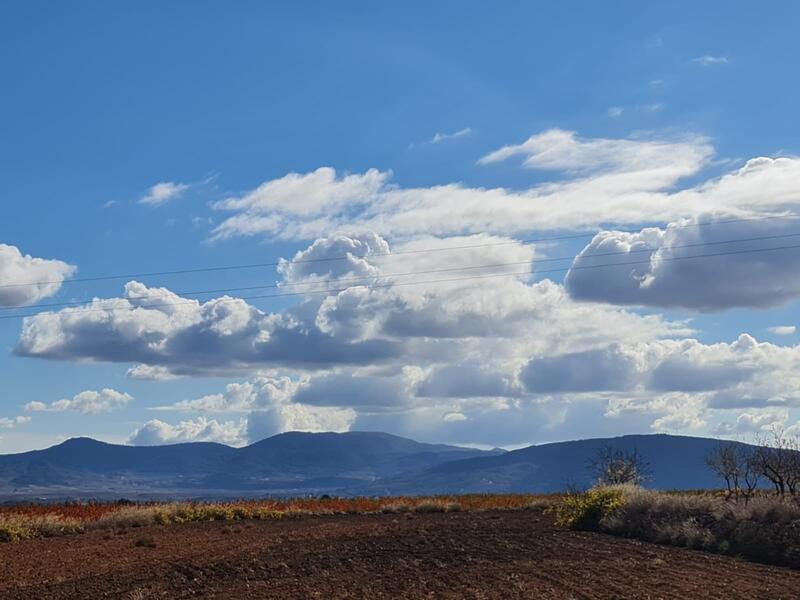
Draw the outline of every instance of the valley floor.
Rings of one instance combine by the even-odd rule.
[[[664,547],[600,534],[576,532],[557,528],[549,516],[537,511],[498,511],[494,512],[308,517],[276,521],[216,522],[142,528],[0,544],[0,599],[123,598],[133,600],[156,598],[454,598],[539,598],[543,599],[654,598],[796,598],[800,585],[800,572],[689,550]]]

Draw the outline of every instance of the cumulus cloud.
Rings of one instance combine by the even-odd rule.
[[[768,327],[768,331],[776,335],[785,336],[793,335],[796,331],[796,326],[792,325],[785,325],[781,326]]]
[[[164,288],[149,288],[139,282],[128,282],[123,298],[97,299],[82,307],[51,313],[42,313],[25,319],[21,336],[15,351],[18,355],[65,360],[89,360],[111,362],[133,362],[152,367],[164,367],[175,375],[222,372],[247,372],[255,368],[289,364],[298,367],[316,368],[338,364],[350,364],[386,360],[400,351],[391,340],[368,340],[361,342],[344,342],[313,328],[309,329],[291,313],[266,314],[240,299],[223,297],[203,302],[182,298]],[[134,375],[163,374],[163,370],[151,371],[138,367]]]
[[[398,377],[372,376],[361,376],[350,373],[337,373],[311,379],[300,386],[294,396],[294,401],[305,404],[317,406],[362,407],[390,406],[394,407],[402,405],[408,401],[409,393],[402,378]]]
[[[194,420],[186,420],[172,425],[157,419],[151,420],[135,430],[128,440],[130,444],[138,446],[146,446],[195,442],[214,442],[236,446],[246,443],[246,420],[221,422],[201,416]]]
[[[75,411],[87,414],[93,414],[110,412],[116,409],[125,407],[134,398],[128,394],[109,388],[105,388],[99,391],[88,390],[81,392],[70,399],[61,399],[48,404],[38,401],[30,402],[25,405],[25,410],[32,412],[48,411],[52,412]]]
[[[484,397],[503,397],[520,395],[520,391],[511,374],[488,369],[479,363],[471,362],[466,362],[459,364],[449,364],[435,368],[420,381],[416,387],[416,395],[420,397],[459,398]]]
[[[150,187],[146,194],[139,199],[140,204],[155,206],[159,206],[178,198],[187,190],[192,186],[185,184],[167,181],[158,183]]]
[[[531,360],[521,371],[520,378],[532,394],[564,397],[605,398],[607,403],[606,417],[614,419],[633,414],[650,418],[650,427],[657,431],[700,431],[712,419],[724,415],[759,414],[784,414],[789,407],[797,407],[800,402],[800,378],[796,375],[800,357],[800,347],[786,347],[757,341],[749,335],[743,334],[731,343],[704,344],[696,340],[662,340],[626,346],[611,346],[604,352],[577,353]]]
[[[251,381],[229,384],[222,393],[207,395],[197,399],[180,401],[172,405],[159,407],[155,410],[218,412],[248,412],[245,425],[246,437],[252,442],[286,431],[308,431],[312,432],[329,431],[348,431],[356,417],[356,412],[350,407],[340,408],[303,404],[303,398],[297,393],[302,384],[285,377],[278,378],[260,377]]]
[[[337,432],[349,431],[357,416],[356,410],[349,408],[314,407],[301,404],[284,404],[268,410],[251,413],[247,420],[247,435],[251,443],[280,433],[291,431],[324,432],[330,431]]]
[[[0,307],[22,306],[32,304],[42,299],[56,294],[62,286],[64,280],[74,274],[77,269],[73,266],[58,260],[35,258],[29,255],[23,255],[17,247],[5,244],[0,244]]]
[[[31,421],[30,417],[22,416],[18,416],[16,417],[0,417],[0,429],[12,429],[18,426],[23,425]]]
[[[521,379],[529,391],[539,393],[621,391],[632,389],[636,383],[637,368],[635,358],[623,352],[617,344],[607,348],[534,359],[525,366],[521,374]]]
[[[781,427],[787,420],[787,410],[767,409],[769,410],[743,412],[737,415],[735,421],[723,421],[717,424],[712,430],[714,434],[721,435],[754,434],[771,431],[777,427]]]
[[[390,254],[390,247],[386,240],[374,233],[366,233],[354,236],[338,235],[316,240],[307,249],[297,252],[292,260],[281,259],[278,269],[285,283],[312,282],[323,282],[338,278],[364,278],[368,282],[370,278],[377,278],[380,269],[369,260],[374,256],[384,256]]]
[[[800,239],[797,219],[760,219],[740,220],[718,215],[670,223],[665,229],[647,227],[636,233],[603,230],[577,255],[565,280],[566,288],[572,298],[618,304],[685,308],[700,311],[716,311],[737,307],[763,308],[783,304],[800,297]]]
[[[259,377],[252,381],[228,384],[222,393],[208,395],[192,400],[184,400],[168,406],[157,407],[161,410],[200,411],[217,412],[247,412],[268,409],[272,407],[290,402],[298,387],[298,383],[287,377],[274,378],[268,377]]]
[[[469,352],[492,352],[494,359],[513,366],[518,346],[530,351],[599,346],[611,327],[620,339],[638,341],[686,332],[685,324],[667,322],[657,316],[643,316],[620,309],[571,302],[560,285],[547,280],[530,284],[530,275],[513,271],[530,265],[534,248],[502,237],[476,236],[435,242],[431,240],[401,244],[388,264],[385,240],[371,236],[351,238],[336,237],[318,241],[281,266],[285,284],[361,273],[375,279],[381,286],[353,285],[330,293],[310,295],[297,305],[279,313],[264,313],[241,299],[222,297],[203,302],[183,298],[164,288],[150,288],[138,282],[128,282],[123,298],[96,299],[84,306],[25,318],[16,351],[18,355],[55,359],[138,363],[128,374],[136,378],[159,379],[175,375],[252,373],[259,369],[323,370],[347,366],[430,364],[463,360]],[[493,280],[489,286],[479,279],[443,281],[424,287],[423,271],[438,280],[441,269],[459,271],[464,267],[471,276],[504,272],[511,276]],[[310,257],[325,258],[348,247],[368,254],[355,254],[334,269],[329,262],[304,262]],[[437,246],[440,251],[416,253],[419,244]],[[451,253],[450,247],[479,246]]]
[[[786,347],[758,341],[745,333],[730,343],[704,344],[694,339],[662,340],[630,345],[611,345],[604,349],[531,359],[521,371],[521,379],[529,391],[540,393],[567,392],[644,391],[657,393],[672,392],[716,392],[708,398],[710,404],[718,408],[729,406],[755,406],[767,401],[782,403],[789,398],[794,399],[800,391],[800,379],[792,374],[800,359],[800,347]],[[735,390],[736,403],[732,403],[730,396],[725,390]]]

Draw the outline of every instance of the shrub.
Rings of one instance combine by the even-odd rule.
[[[0,541],[9,542],[17,542],[23,540],[44,537],[56,537],[80,532],[84,529],[77,520],[63,517],[59,515],[48,514],[33,516],[18,514],[0,515]]]
[[[573,529],[586,530],[597,530],[602,519],[606,518],[622,507],[624,500],[622,490],[616,487],[596,487],[584,493],[571,492],[565,495],[561,503],[557,505],[553,510],[557,524]]]
[[[402,503],[393,503],[389,504],[385,504],[380,507],[381,513],[391,514],[406,513],[410,512],[411,508],[410,504]]]
[[[599,531],[660,543],[706,550],[745,557],[769,564],[800,567],[800,507],[779,497],[755,497],[746,504],[728,501],[716,494],[667,493],[632,488],[623,490],[624,500],[621,507],[600,520]]]

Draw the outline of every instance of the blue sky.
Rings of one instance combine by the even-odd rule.
[[[348,247],[379,255],[382,242],[394,251],[548,237],[691,221],[712,223],[706,229],[676,228],[663,239],[686,244],[686,232],[708,231],[702,242],[791,234],[792,220],[745,221],[727,226],[717,221],[795,213],[800,199],[792,177],[799,136],[796,26],[799,9],[788,3],[519,3],[408,3],[393,5],[311,3],[89,2],[56,5],[28,1],[0,6],[0,169],[4,182],[0,242],[26,255],[76,266],[75,278],[288,260],[321,239],[308,257],[340,256]],[[264,315],[247,324],[275,340],[284,331],[287,346],[228,364],[234,350],[215,338],[219,361],[192,359],[190,350],[209,339],[178,337],[179,321],[206,317],[168,315],[155,326],[147,314],[105,327],[93,320],[107,305],[93,308],[88,323],[66,323],[73,315],[58,315],[23,338],[21,318],[0,320],[0,452],[31,449],[78,434],[137,444],[209,438],[236,444],[291,428],[381,429],[426,440],[510,446],[556,439],[644,431],[746,436],[770,425],[795,425],[794,334],[787,329],[797,323],[797,294],[791,283],[796,251],[719,258],[705,273],[673,268],[645,291],[624,280],[589,276],[562,286],[563,276],[505,279],[459,285],[347,291],[343,296],[249,300]],[[596,251],[589,237],[556,244],[508,244],[474,252],[433,253],[453,261],[350,261],[348,269],[277,273],[274,268],[138,278],[145,285],[179,292],[273,284],[511,262]],[[6,314],[39,312],[38,303],[121,298],[127,279],[66,283],[23,303],[35,307]],[[0,254],[0,285],[39,280],[28,264]],[[186,347],[166,355],[108,350],[148,336]],[[311,365],[301,359],[310,328],[336,347]],[[545,385],[547,377],[569,378],[588,369],[594,382],[629,380],[629,385]],[[655,249],[667,242],[612,236],[595,244],[623,251],[636,242]],[[158,382],[131,376],[138,364],[159,369]],[[766,345],[746,350],[732,346],[743,333]],[[161,182],[163,203],[140,202]],[[300,212],[291,206],[318,195],[320,204]],[[663,371],[686,384],[658,387]],[[249,228],[260,218],[277,218],[278,226]],[[702,377],[674,366],[707,366]],[[283,190],[290,173],[298,174],[300,185]],[[748,161],[757,157],[782,158],[765,166]],[[507,156],[480,161],[509,146]],[[423,330],[399,327],[418,319]],[[261,197],[252,191],[276,181]]]

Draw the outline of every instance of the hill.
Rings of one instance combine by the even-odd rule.
[[[637,449],[651,466],[652,476],[649,486],[661,489],[711,488],[719,485],[703,462],[706,455],[719,441],[714,439],[665,435],[638,435],[543,444],[512,451],[486,451],[440,444],[429,444],[378,432],[320,433],[291,432],[277,435],[243,448],[232,448],[221,444],[199,443],[144,447],[108,444],[87,438],[72,439],[45,450],[0,456],[0,499],[84,497],[109,498],[207,497],[317,494],[364,495],[462,493],[547,492],[560,491],[571,485],[584,488],[592,484],[586,464],[602,444],[628,450]]]
[[[26,497],[99,497],[217,496],[251,494],[295,494],[343,491],[408,471],[420,471],[448,461],[490,455],[484,451],[437,444],[426,444],[383,433],[361,432],[337,433],[312,433],[290,432],[271,437],[243,448],[232,448],[221,444],[199,443],[141,447],[109,444],[86,438],[76,438],[44,450],[0,456],[0,498]]]
[[[715,439],[657,434],[581,440],[537,445],[494,456],[454,461],[435,466],[411,477],[396,477],[382,481],[380,491],[387,494],[410,493],[418,489],[425,489],[427,493],[453,493],[550,492],[563,490],[569,486],[584,488],[592,484],[592,475],[586,465],[602,445],[629,451],[636,449],[650,465],[651,477],[647,485],[657,489],[694,489],[719,487],[720,482],[716,480],[705,464],[705,457],[720,441]]]

